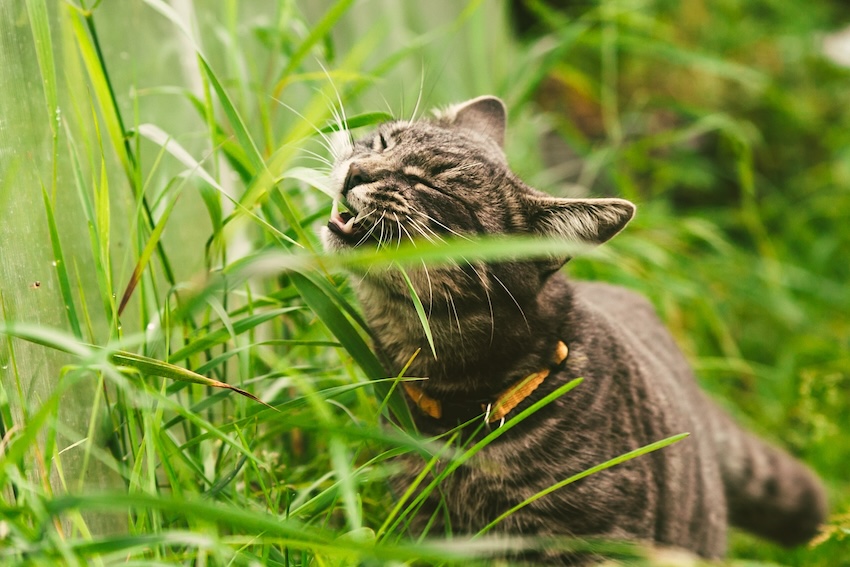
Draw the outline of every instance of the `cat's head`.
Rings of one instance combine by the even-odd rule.
[[[435,241],[448,237],[519,234],[561,239],[586,244],[600,244],[621,231],[635,213],[634,205],[622,199],[569,199],[552,197],[526,186],[509,169],[502,147],[505,135],[506,111],[501,99],[484,96],[441,110],[430,120],[388,122],[379,126],[375,132],[355,142],[340,155],[332,171],[331,182],[348,211],[340,212],[335,204],[330,220],[322,235],[326,249],[337,251],[362,246],[392,246],[409,241]],[[557,268],[569,258],[563,257],[547,264]]]

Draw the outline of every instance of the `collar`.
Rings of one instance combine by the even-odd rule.
[[[551,365],[546,368],[525,377],[503,391],[491,402],[481,404],[481,410],[484,414],[486,423],[501,421],[518,405],[527,398],[542,384],[552,371],[556,370],[564,364],[568,355],[568,348],[564,342],[559,341],[553,356]],[[428,395],[412,382],[403,382],[403,387],[411,401],[425,414],[435,419],[441,419],[443,415],[443,402]]]

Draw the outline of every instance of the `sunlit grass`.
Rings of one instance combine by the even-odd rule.
[[[572,275],[612,280],[649,294],[691,357],[706,386],[749,426],[800,453],[827,478],[839,511],[847,509],[845,470],[850,334],[846,320],[850,199],[836,188],[850,179],[847,111],[794,77],[730,52],[745,36],[697,45],[675,35],[670,21],[688,21],[687,8],[652,11],[613,2],[577,13],[538,12],[549,26],[526,45],[512,40],[497,1],[442,5],[427,14],[435,25],[425,30],[415,6],[398,11],[389,27],[373,18],[362,28],[363,12],[351,1],[326,2],[321,10],[283,1],[256,20],[234,1],[199,10],[193,22],[161,0],[148,0],[133,9],[182,39],[198,83],[195,91],[175,83],[152,88],[139,67],[134,80],[146,89],[116,88],[114,51],[103,42],[109,7],[96,2],[57,4],[27,0],[26,9],[45,101],[41,127],[50,129],[50,160],[36,189],[50,242],[64,321],[60,330],[38,325],[14,312],[0,286],[2,389],[0,557],[5,564],[197,563],[202,564],[340,565],[401,563],[485,564],[507,544],[486,536],[443,542],[410,539],[406,524],[438,481],[484,446],[459,446],[457,438],[420,439],[396,388],[401,377],[385,375],[341,269],[347,266],[497,258],[563,251],[563,244],[517,241],[410,247],[338,258],[323,256],[314,228],[331,210],[319,175],[331,157],[321,141],[344,109],[350,127],[364,128],[387,117],[381,97],[398,116],[412,110],[393,106],[398,98],[443,104],[491,91],[508,101],[514,119],[508,149],[517,170],[548,179],[535,145],[542,131],[552,125],[579,149],[582,179],[595,193],[612,192],[640,201],[640,216],[615,242],[570,263]],[[586,93],[599,112],[601,137],[593,139],[554,116],[542,120],[533,100],[554,76]],[[847,522],[839,517],[821,545],[789,553],[747,538],[733,548],[741,557],[798,565],[831,565],[848,550],[842,539]],[[685,101],[631,97],[654,78],[659,61],[715,91],[679,93]],[[386,486],[396,455],[418,453],[429,472],[439,459],[446,466],[401,496]],[[62,359],[50,390],[32,395],[31,376],[17,360],[34,352],[29,342]],[[831,115],[834,127],[818,135],[821,162],[776,163],[775,156],[810,151],[811,120]],[[798,69],[828,93],[841,93],[848,77],[814,59]],[[61,419],[63,405],[78,391],[90,392],[76,430]],[[678,120],[656,132],[639,127],[663,103],[675,108]],[[147,101],[161,96],[160,112],[177,103],[195,113],[182,124],[171,124]],[[711,93],[724,89],[754,94],[744,100],[767,100],[754,110]],[[576,546],[578,542],[527,539],[509,542],[517,547]],[[187,254],[183,243],[168,237],[193,231],[201,244]],[[608,551],[621,558],[639,558],[643,550],[611,544]],[[176,211],[192,196],[200,206],[192,218]],[[483,444],[522,422],[523,413],[486,438]],[[262,403],[215,386],[223,383],[258,397]],[[63,191],[77,195],[74,211],[64,209]],[[78,226],[84,242],[73,241],[68,226]],[[683,88],[678,80],[665,78],[668,91]],[[219,42],[241,47],[221,54]],[[784,89],[808,95],[798,103]],[[751,14],[739,25],[759,27]]]

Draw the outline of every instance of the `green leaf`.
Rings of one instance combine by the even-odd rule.
[[[230,390],[270,408],[275,409],[264,402],[254,395],[238,387],[213,379],[205,377],[190,370],[162,361],[141,355],[123,351],[116,351],[111,354],[111,359],[116,365],[129,366],[144,374],[157,376],[183,382],[195,383],[205,386]]]
[[[197,353],[208,349],[215,345],[225,342],[231,339],[232,337],[228,329],[223,328],[193,339],[190,343],[172,354],[168,357],[171,362],[175,361],[182,360]],[[301,307],[295,306],[281,308],[249,316],[234,322],[232,327],[235,334],[240,334],[256,327],[261,324],[285,314],[300,310]]]
[[[27,0],[26,4],[36,50],[36,54],[42,80],[48,115],[48,122],[55,138],[59,131],[59,113],[56,76],[49,22],[49,16],[45,0]]]
[[[342,17],[352,4],[354,0],[338,0],[335,4],[330,7],[320,20],[310,30],[309,34],[299,46],[295,53],[291,56],[287,66],[280,76],[284,80],[291,75],[309,53],[311,49],[329,33],[338,20]]]
[[[322,133],[326,133],[337,132],[343,130],[349,130],[394,120],[393,115],[383,112],[369,112],[347,117],[342,124],[334,123],[328,125],[318,130]]]
[[[70,280],[55,220],[54,209],[46,190],[42,185],[42,193],[47,220],[54,260],[53,263],[55,267],[67,318],[73,333],[79,340],[83,338],[79,320],[71,289]]]
[[[151,257],[159,245],[161,236],[173,210],[181,194],[178,188],[168,202],[147,241],[134,268],[133,272],[123,294],[118,310],[118,317],[122,314]]]
[[[420,299],[414,288],[412,283],[406,271],[399,265],[399,271],[407,286],[416,311],[434,357],[436,359],[437,355],[431,330],[427,315]]]
[[[317,279],[313,280],[298,272],[291,272],[290,277],[293,284],[298,290],[305,302],[338,340],[371,380],[380,380],[373,384],[376,394],[383,399],[390,396],[390,386],[380,379],[386,378],[386,372],[369,347],[333,300],[333,294],[326,289],[331,286]],[[413,430],[413,423],[406,405],[399,394],[394,394],[389,401],[390,409],[403,426]]]
[[[200,52],[198,58],[200,66],[216,93],[237,139],[252,167],[252,175],[255,176],[265,169],[265,163],[244,122],[218,78]]]

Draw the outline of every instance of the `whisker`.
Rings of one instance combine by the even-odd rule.
[[[496,275],[491,273],[490,274],[497,283],[499,283],[517,307],[523,319],[528,330],[530,331],[530,325],[521,306],[514,296],[510,291],[504,284]]]
[[[440,234],[435,231],[426,225],[421,224],[423,223],[418,223],[424,230],[424,231],[428,232],[437,243],[445,244],[446,242],[445,238]]]
[[[416,243],[414,239],[410,233],[404,226],[400,221],[401,220],[397,219],[398,224],[400,229],[405,233],[407,237],[415,248],[416,247]]]
[[[311,156],[299,156],[294,159],[305,160],[315,162],[319,162],[327,167],[319,169],[317,168],[313,168],[328,174],[332,171],[332,165],[326,160],[318,156]]]
[[[482,288],[484,291],[488,304],[491,324],[490,343],[492,345],[495,333],[495,324],[494,311],[488,285],[483,276],[478,271],[472,263],[465,258],[463,258],[467,264],[478,277],[481,283]]]
[[[451,317],[453,311],[458,331],[460,338],[462,344],[463,342],[463,334],[460,323],[459,316],[451,291],[447,288],[448,296],[448,303],[451,310],[449,314]]]
[[[428,285],[429,298],[428,315],[429,320],[431,315],[433,306],[433,291],[432,284],[430,276],[427,265],[423,259],[422,263]]]
[[[425,74],[424,65],[421,68],[420,87],[416,102],[413,111],[409,120],[408,119],[408,124],[411,125],[416,121],[416,115],[420,107],[420,104],[422,100],[422,95],[424,90],[424,86]]]
[[[314,157],[324,162],[329,166],[333,167],[333,162],[326,157],[318,153],[307,149],[302,147],[301,152],[302,152]]]
[[[397,251],[401,246],[402,232],[402,226],[399,218],[396,214],[395,217],[396,223],[399,228],[397,232],[397,243],[396,247]]]
[[[457,232],[429,215],[425,214],[423,215],[430,221],[438,225],[443,228],[450,233],[456,236],[465,240],[471,241],[472,239],[462,234]]]
[[[381,218],[373,224],[363,237],[359,240],[356,246],[358,246],[362,244],[371,237],[374,232],[378,227],[383,219],[383,212]],[[367,218],[377,211],[373,209],[370,213],[367,213],[364,217],[364,219]],[[381,238],[378,238],[378,249],[380,249],[381,242]],[[383,234],[383,228],[382,231]]]
[[[332,142],[328,136],[318,127],[290,105],[277,98],[272,96],[271,98],[288,110],[299,117],[313,129],[324,141],[323,146],[330,154],[335,155],[332,146]]]
[[[429,243],[436,244],[436,241],[425,231],[423,226],[408,215],[406,217],[412,228],[422,237],[426,239]]]
[[[336,96],[339,107],[339,116],[333,109],[332,112],[337,120],[337,123],[341,131],[345,131],[349,133],[349,138],[351,137],[350,130],[348,127],[347,119],[343,103],[339,91],[329,73],[320,60],[318,63],[324,72]],[[341,114],[342,121],[339,120],[340,116]]]
[[[386,107],[388,112],[391,116],[395,116],[395,114],[391,106],[385,96],[384,96],[382,92],[380,95],[383,102]]]

